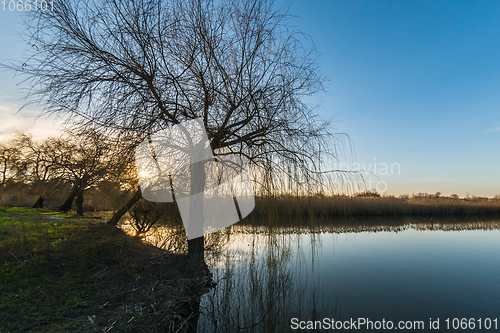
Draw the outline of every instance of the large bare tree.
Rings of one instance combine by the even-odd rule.
[[[123,0],[83,1],[60,0],[52,11],[28,13],[26,39],[32,55],[14,68],[26,75],[33,88],[29,92],[30,101],[45,104],[45,111],[67,114],[80,125],[102,126],[132,133],[143,139],[155,132],[186,120],[202,117],[214,154],[235,154],[247,157],[261,179],[273,189],[277,174],[311,185],[321,185],[325,180],[321,168],[326,157],[334,156],[339,137],[332,134],[329,122],[321,120],[312,108],[303,99],[323,90],[323,79],[319,74],[312,44],[305,35],[289,26],[289,17],[285,10],[277,9],[271,0]],[[203,237],[189,242],[190,254],[203,251]]]

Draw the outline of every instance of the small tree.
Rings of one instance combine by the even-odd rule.
[[[61,206],[59,210],[64,211],[71,209],[73,199],[76,197],[77,215],[83,215],[83,201],[84,191],[95,186],[100,182],[104,180],[118,180],[124,175],[130,163],[131,156],[122,141],[108,137],[103,131],[91,128],[87,128],[82,131],[72,132],[68,132],[67,136],[58,140],[53,140],[48,143],[47,147],[51,151],[54,165],[60,170],[61,177],[72,184],[72,188],[66,202]]]
[[[10,143],[0,144],[0,165],[1,185],[4,185],[10,179],[15,178],[18,173],[18,168],[17,168],[19,160],[20,153],[19,148],[9,142]]]
[[[141,237],[151,230],[159,220],[164,216],[165,210],[159,205],[142,199],[137,202],[129,211],[129,212],[133,219],[131,222],[132,227],[135,231],[135,237]]]

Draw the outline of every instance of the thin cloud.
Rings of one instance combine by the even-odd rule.
[[[500,126],[496,126],[498,127],[492,128],[491,129],[481,132],[481,134],[485,134],[489,133],[498,132],[500,131]]]
[[[60,121],[43,119],[36,119],[38,112],[31,110],[24,110],[18,114],[19,105],[12,103],[4,103],[6,102],[0,104],[0,119],[3,119],[0,123],[0,141],[6,141],[18,132],[22,131],[31,133],[36,137],[42,138],[56,134],[61,127]]]

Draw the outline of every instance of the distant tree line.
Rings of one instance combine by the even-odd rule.
[[[1,192],[20,184],[24,184],[23,190],[30,189],[39,196],[33,204],[34,208],[42,208],[45,199],[65,190],[66,198],[57,210],[66,212],[71,210],[75,201],[77,215],[83,215],[84,192],[99,187],[108,187],[112,186],[128,190],[133,187],[136,180],[133,163],[133,153],[130,148],[132,140],[123,136],[109,136],[102,130],[91,128],[87,128],[77,131],[67,131],[56,137],[51,137],[41,141],[35,141],[30,134],[19,133],[6,143],[0,143],[0,154]]]

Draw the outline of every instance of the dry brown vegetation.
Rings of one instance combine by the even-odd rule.
[[[378,216],[419,215],[500,215],[500,198],[475,197],[469,198],[459,198],[455,196],[448,197],[437,195],[419,194],[411,196],[405,195],[400,197],[390,196],[363,195],[351,196],[342,195],[338,196],[319,196],[297,197],[285,195],[270,197],[258,197],[253,215],[261,217],[268,216],[303,218],[310,216],[320,217],[343,216],[361,216],[365,215]]]
[[[350,196],[345,195],[327,196],[322,195],[310,196],[279,195],[273,196],[257,196],[255,209],[252,215],[256,217],[279,216],[283,218],[292,217],[301,218],[311,216],[320,217],[343,216],[364,216],[431,215],[500,215],[500,198],[473,197],[465,198],[460,198],[456,195],[442,196],[438,193],[434,194],[419,193],[411,195],[391,196],[382,196],[373,192],[365,192]],[[70,185],[63,183],[53,183],[27,184],[15,182],[9,182],[0,188],[0,206],[31,206],[41,192],[46,191],[43,187],[52,187],[52,196],[46,199],[44,206],[51,209],[56,209],[65,199],[70,190]],[[88,211],[117,210],[131,195],[128,191],[120,190],[119,183],[103,182],[96,187],[89,190],[86,196],[87,203],[84,208]]]
[[[44,200],[43,207],[55,210],[63,204],[67,198],[71,190],[71,184],[63,181],[54,180],[47,182],[39,182],[29,183],[10,181],[0,187],[0,206],[19,207],[31,207],[35,202],[39,196],[49,193]],[[120,189],[120,183],[104,181],[89,190],[86,194],[84,207],[86,211],[92,211],[113,210],[119,208],[128,197],[129,193]]]

